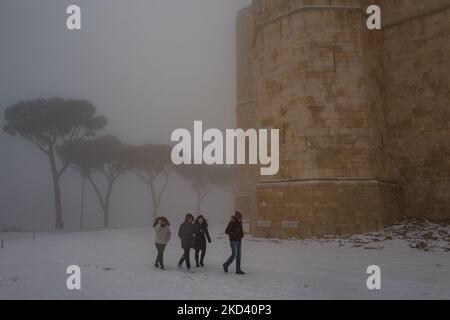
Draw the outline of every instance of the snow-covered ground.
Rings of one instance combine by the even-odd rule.
[[[257,239],[247,236],[243,244],[243,269],[248,273],[243,276],[234,275],[234,264],[229,274],[224,274],[221,266],[229,254],[228,240],[223,233],[224,226],[212,223],[213,243],[209,245],[205,262],[207,266],[190,273],[178,270],[176,264],[181,253],[179,242],[176,236],[177,226],[172,226],[173,238],[166,250],[165,260],[168,271],[155,270],[153,266],[156,251],[153,241],[153,231],[149,228],[100,230],[77,232],[38,232],[33,240],[33,233],[0,233],[0,240],[4,239],[4,248],[0,250],[0,299],[332,299],[450,299],[450,249],[448,225],[438,225],[427,223],[410,223],[397,226],[372,234],[350,237],[297,240],[283,240]],[[69,291],[66,287],[66,268],[70,265],[78,265],[81,269],[81,290]],[[381,290],[369,291],[366,286],[366,270],[369,265],[381,266]]]

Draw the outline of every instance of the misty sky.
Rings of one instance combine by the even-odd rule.
[[[1,126],[3,126],[3,110],[17,101],[42,97],[80,98],[90,100],[97,108],[98,113],[107,117],[109,123],[103,134],[114,134],[126,143],[169,143],[172,130],[180,127],[191,128],[194,120],[204,120],[204,127],[231,128],[235,126],[235,21],[237,11],[250,4],[251,0],[80,0],[74,1],[52,0],[0,0],[0,96]],[[52,190],[47,158],[35,146],[18,137],[12,139],[1,131],[0,136],[1,157],[0,162],[0,229],[13,226],[27,228],[48,228],[53,226],[54,212]],[[136,225],[147,221],[150,204],[147,189],[131,175],[119,180],[112,199],[112,224],[117,225]],[[162,206],[161,212],[176,219],[194,207],[195,197],[190,191],[189,184],[173,176]],[[78,218],[81,177],[70,171],[62,180],[65,219],[68,227],[76,227]],[[205,214],[226,220],[233,207],[231,195],[215,191],[205,205]],[[70,31],[66,29],[66,7],[71,4],[80,5],[82,12],[82,31]],[[92,192],[88,189],[87,223],[93,226],[101,223],[101,213]]]

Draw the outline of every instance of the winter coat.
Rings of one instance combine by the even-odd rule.
[[[184,249],[188,249],[192,248],[193,244],[194,234],[194,225],[191,223],[185,222],[180,225],[180,227],[178,233],[178,235],[181,241],[181,247]]]
[[[170,227],[168,225],[164,226],[162,226],[159,224],[155,226],[155,242],[159,244],[166,245],[170,241],[171,235]]]
[[[210,244],[211,240],[208,230],[208,226],[206,222],[203,222],[203,224],[197,223],[194,224],[194,235],[193,248],[197,250],[205,250],[206,248],[206,239]]]
[[[225,231],[225,233],[229,236],[229,240],[232,241],[241,241],[244,235],[242,224],[242,222],[240,222],[234,217],[232,217]]]

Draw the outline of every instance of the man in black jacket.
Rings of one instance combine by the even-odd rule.
[[[194,232],[194,227],[193,223],[194,217],[190,214],[186,214],[184,222],[180,226],[178,233],[178,235],[181,241],[181,246],[184,251],[183,256],[179,259],[178,267],[181,268],[184,261],[186,261],[186,267],[189,272],[191,267],[190,262],[190,250],[193,246]]]
[[[236,211],[234,216],[231,219],[225,231],[225,233],[229,236],[230,246],[232,251],[231,255],[227,261],[223,265],[224,272],[226,273],[228,272],[228,268],[236,258],[236,274],[241,274],[241,275],[245,274],[241,268],[241,247],[242,239],[244,235],[242,225],[242,215],[240,212]]]

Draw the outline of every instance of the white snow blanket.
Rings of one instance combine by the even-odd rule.
[[[99,230],[72,232],[37,232],[34,240],[31,232],[0,233],[0,240],[4,239],[4,248],[0,249],[0,299],[450,299],[450,261],[449,226],[428,223],[414,223],[404,224],[375,233],[351,237],[291,240],[258,239],[247,236],[243,242],[242,268],[247,274],[243,276],[234,274],[234,264],[227,275],[222,271],[222,264],[230,253],[227,237],[223,234],[224,226],[211,223],[211,234],[214,241],[208,246],[204,268],[195,268],[192,252],[191,260],[195,273],[186,273],[175,268],[181,252],[176,227],[172,226],[173,237],[166,249],[165,260],[167,271],[157,269],[153,266],[156,255],[153,230],[149,228]],[[69,265],[78,265],[81,270],[81,290],[68,290],[66,286],[66,270]],[[369,276],[366,272],[369,265],[378,265],[381,269],[381,290],[369,290],[365,282]]]

